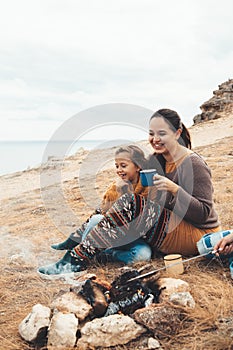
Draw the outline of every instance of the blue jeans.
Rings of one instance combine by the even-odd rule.
[[[126,264],[132,264],[136,262],[143,261],[147,261],[151,259],[152,255],[152,251],[150,247],[144,240],[140,238],[133,242],[118,248],[108,248],[104,250],[104,253],[110,257],[112,261],[121,262],[125,263]]]

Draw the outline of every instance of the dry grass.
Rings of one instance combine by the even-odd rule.
[[[39,191],[26,192],[23,196],[3,200],[0,212],[1,225],[0,229],[1,237],[0,280],[0,348],[6,350],[26,350],[35,348],[22,340],[18,333],[18,325],[36,303],[49,305],[55,294],[62,289],[69,290],[69,286],[61,281],[43,281],[36,275],[36,267],[44,262],[55,261],[62,253],[49,251],[49,244],[65,237],[54,226],[46,212]],[[188,282],[191,287],[191,292],[196,302],[196,309],[188,312],[180,331],[176,336],[160,340],[164,349],[183,350],[228,350],[233,349],[233,297],[232,282],[227,264],[221,264],[218,260],[208,261],[203,259],[190,262],[186,267],[182,279]],[[196,148],[197,152],[204,156],[212,171],[215,194],[215,202],[224,230],[233,226],[233,189],[232,185],[233,153],[233,138],[229,138],[213,145]],[[65,197],[74,212],[79,213],[81,219],[86,218],[91,212],[90,208],[85,207],[75,179],[64,183],[64,189]],[[140,339],[124,346],[115,347],[115,349],[140,349],[143,339]],[[110,282],[115,274],[116,266],[110,265],[103,268],[106,277]],[[99,175],[96,182],[97,189],[101,193],[105,190],[106,186]],[[110,183],[114,175],[113,171],[105,170],[104,177],[108,177]],[[162,260],[151,262],[154,268],[162,266]],[[64,219],[64,227],[72,232],[72,223],[67,224]],[[88,269],[93,272],[99,271],[99,266]]]

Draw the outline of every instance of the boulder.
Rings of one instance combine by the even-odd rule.
[[[184,292],[188,292],[190,291],[190,287],[188,283],[180,279],[172,278],[161,278],[158,280],[158,284],[161,289],[161,293],[159,298],[159,302],[163,302],[169,300],[170,295],[174,293]]]
[[[125,344],[134,339],[135,339],[146,331],[145,328],[135,322],[131,317],[117,314],[105,317],[99,318],[87,323],[82,327],[81,332],[81,337],[78,341],[77,345],[78,349],[91,349],[97,347],[107,347]]]
[[[48,342],[47,346],[48,350],[53,349],[55,346],[56,348],[74,347],[76,342],[76,336],[78,325],[78,320],[75,316],[74,314],[68,313],[64,314],[61,312],[57,312],[53,317],[50,324],[49,329],[48,338]]]
[[[180,292],[178,293],[174,293],[170,295],[169,300],[171,302],[177,305],[181,305],[182,306],[191,308],[195,308],[195,302],[192,296],[189,292]]]
[[[227,115],[231,115],[233,111],[233,79],[229,79],[229,80],[219,85],[219,90],[217,90],[213,91],[213,97],[212,97],[207,101],[203,103],[200,107],[202,113],[195,116],[193,119],[194,124],[220,118],[225,116]]]
[[[22,338],[27,341],[30,342],[39,342],[41,338],[45,337],[46,336],[48,327],[50,322],[51,312],[50,308],[42,305],[41,304],[37,304],[33,306],[31,313],[26,316],[20,324],[19,327],[19,332]]]
[[[160,338],[172,336],[177,333],[181,326],[183,315],[184,314],[180,308],[168,303],[164,303],[162,304],[153,304],[145,308],[139,309],[134,312],[133,316],[137,323],[141,324],[148,329],[153,332],[154,336]]]
[[[81,296],[73,292],[65,292],[65,293],[59,296],[55,299],[53,301],[50,307],[64,313],[71,313],[75,314],[77,318],[81,321],[85,319],[90,313],[92,310],[92,306]]]

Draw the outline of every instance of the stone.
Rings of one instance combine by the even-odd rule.
[[[147,330],[140,325],[137,324],[131,317],[117,314],[105,317],[99,318],[85,324],[81,329],[81,338],[78,340],[77,345],[78,349],[91,349],[97,347],[107,347],[126,344],[130,341],[137,338]]]
[[[82,321],[89,315],[92,310],[92,306],[81,296],[73,292],[66,292],[59,296],[52,302],[51,307],[52,308],[64,313],[71,313],[75,314],[77,318],[81,321]]]
[[[202,113],[195,116],[193,119],[194,124],[196,124],[210,120],[217,119],[223,117],[227,115],[231,115],[233,111],[233,79],[229,79],[229,80],[219,85],[219,90],[217,90],[213,91],[213,97],[212,97],[207,101],[203,103],[200,107]]]
[[[161,349],[161,347],[159,341],[157,339],[150,337],[148,340],[148,349]]]
[[[159,297],[159,302],[163,302],[169,300],[170,295],[174,293],[184,292],[188,292],[190,291],[190,287],[188,283],[180,279],[172,278],[161,278],[158,280],[158,284],[161,289],[161,293]]]
[[[49,326],[48,338],[48,342],[47,346],[48,350],[52,349],[54,347],[59,348],[70,347],[74,347],[76,342],[76,335],[78,327],[78,320],[75,316],[74,314],[68,313],[64,314],[61,312],[57,312],[52,318],[51,322]]]
[[[51,312],[50,308],[42,305],[41,304],[37,304],[33,306],[31,313],[26,316],[19,326],[19,332],[22,338],[27,341],[30,342],[35,342],[39,341],[39,339],[44,337],[46,336],[48,327],[50,322]]]
[[[169,300],[171,302],[177,305],[180,305],[186,307],[193,308],[191,309],[195,308],[195,302],[190,292],[180,292],[178,293],[174,293],[170,295]]]
[[[168,337],[176,334],[180,328],[183,315],[182,310],[174,305],[169,304],[165,303],[163,304],[153,304],[145,308],[138,309],[134,312],[133,316],[137,323],[141,324],[148,329],[153,332],[154,336],[159,338]]]

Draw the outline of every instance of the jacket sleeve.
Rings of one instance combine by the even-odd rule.
[[[178,172],[177,173],[177,178],[175,182],[180,186],[175,196],[168,194],[165,205],[169,209],[173,211],[177,215],[187,221],[195,225],[202,224],[206,222],[213,208],[213,188],[210,170],[207,165],[201,157],[196,155],[193,157],[189,157],[182,163]]]

